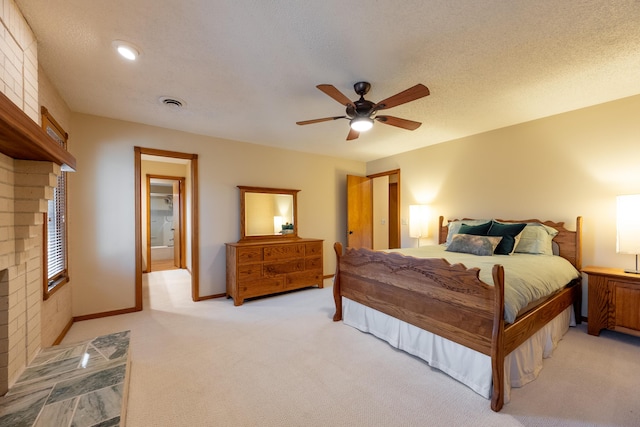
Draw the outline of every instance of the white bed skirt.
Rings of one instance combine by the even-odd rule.
[[[343,297],[343,322],[361,331],[366,332],[386,341],[392,346],[424,360],[431,366],[440,370],[466,385],[485,398],[490,399],[492,391],[492,374],[490,357],[368,307]],[[568,307],[518,348],[505,357],[505,404],[510,400],[511,387],[520,387],[534,380],[542,369],[543,359],[549,357],[570,325],[575,325],[573,307]]]

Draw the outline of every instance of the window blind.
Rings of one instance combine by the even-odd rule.
[[[54,191],[54,195],[53,199],[48,201],[47,230],[48,247],[47,254],[47,273],[50,286],[60,275],[66,272],[66,205],[65,201],[66,185],[66,172],[61,172],[57,179],[57,185]]]

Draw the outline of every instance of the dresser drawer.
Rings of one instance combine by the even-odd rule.
[[[238,280],[243,281],[252,280],[256,280],[262,278],[262,264],[244,264],[238,266]]]
[[[309,257],[310,256],[318,255],[322,255],[323,246],[323,242],[314,242],[310,243],[306,243],[305,246],[305,256]]]
[[[304,244],[288,244],[284,245],[276,245],[268,246],[264,247],[264,261],[268,261],[291,258],[300,257],[304,256],[304,252],[305,248]]]
[[[265,263],[263,268],[265,276],[271,276],[281,274],[285,274],[294,272],[303,271],[305,267],[304,259],[303,258],[287,261],[269,263]]]
[[[323,261],[321,256],[319,257],[305,258],[305,270],[321,269],[323,265]]]
[[[241,264],[255,262],[259,262],[263,260],[263,247],[244,247],[237,249],[237,255],[238,263]]]
[[[280,292],[284,290],[284,275],[279,277],[266,278],[258,280],[243,282],[239,282],[238,285],[239,296],[244,299],[252,297],[259,296]]]
[[[317,285],[321,287],[323,281],[323,277],[322,270],[309,270],[305,271],[288,274],[286,277],[286,280],[284,284],[285,289],[294,289],[304,287],[308,287],[312,286]]]

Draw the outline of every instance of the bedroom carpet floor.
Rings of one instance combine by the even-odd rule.
[[[190,277],[184,269],[151,273],[144,277],[144,310],[140,312],[74,323],[62,344],[131,329],[131,369],[127,417],[128,427],[164,426],[492,426],[640,426],[640,339],[604,330],[600,338],[587,335],[585,325],[570,329],[544,367],[538,379],[522,388],[513,390],[512,399],[500,413],[491,412],[489,402],[468,388],[417,359],[394,349],[384,342],[331,319],[334,312],[331,281],[326,280],[324,289],[310,289],[249,301],[237,308],[225,297],[193,303],[190,298]]]

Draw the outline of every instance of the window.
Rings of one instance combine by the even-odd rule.
[[[44,254],[43,260],[44,282],[44,299],[46,299],[63,284],[68,282],[67,259],[67,235],[66,212],[66,172],[62,172],[57,178],[57,184],[54,190],[53,199],[48,201],[48,211],[44,216],[43,240]],[[49,136],[61,146],[66,149],[68,135],[50,115],[45,107],[42,107],[42,126]]]

